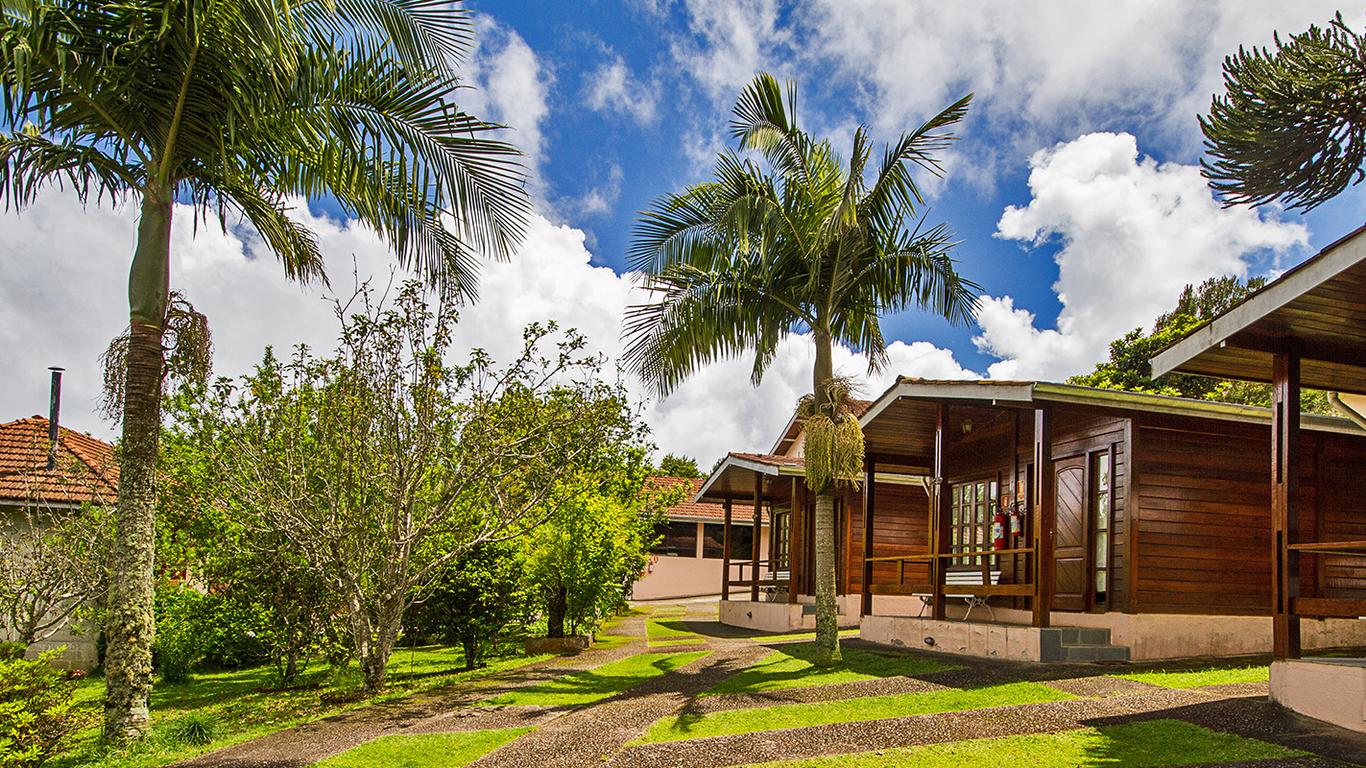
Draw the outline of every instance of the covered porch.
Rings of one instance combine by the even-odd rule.
[[[1303,457],[1300,398],[1302,387],[1323,390],[1343,413],[1366,427],[1366,227],[1342,239],[1153,358],[1153,375],[1183,372],[1269,383],[1272,387],[1273,429],[1270,483],[1272,502],[1272,698],[1291,709],[1350,729],[1366,732],[1366,659],[1306,658],[1306,632],[1327,619],[1366,619],[1366,510],[1358,496],[1355,517],[1328,525],[1318,510],[1318,492],[1309,498],[1301,487],[1317,457]],[[1359,463],[1345,459],[1333,465],[1339,483],[1349,483],[1362,472]]]

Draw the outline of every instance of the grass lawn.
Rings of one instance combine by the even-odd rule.
[[[561,678],[492,698],[482,703],[500,705],[574,706],[592,703],[632,688],[640,683],[683,666],[706,655],[706,651],[681,653],[642,653],[586,670],[568,674]]]
[[[688,629],[686,624],[680,619],[668,619],[653,617],[646,622],[646,631],[648,643],[651,647],[659,647],[663,646],[705,642],[705,638],[701,635]]]
[[[899,694],[719,711],[699,715],[686,713],[658,719],[635,743],[644,743],[727,735],[849,722],[877,720],[915,715],[1071,699],[1072,695],[1041,684],[1021,682],[976,688],[940,690],[922,693]]]
[[[765,768],[879,768],[890,765],[913,765],[919,768],[985,768],[1029,765],[1035,768],[1072,768],[1076,766],[1125,766],[1131,768],[1224,763],[1287,758],[1306,754],[1268,743],[1210,730],[1178,720],[1160,720],[1075,730],[1056,733],[973,740],[867,753],[761,764]]]
[[[195,673],[190,681],[180,684],[157,684],[152,693],[153,730],[147,739],[129,748],[111,749],[99,744],[99,724],[105,680],[97,676],[84,679],[76,691],[76,707],[89,725],[79,733],[72,748],[45,765],[50,767],[97,766],[104,768],[153,768],[353,708],[515,668],[550,658],[546,656],[520,657],[496,661],[478,671],[464,672],[461,653],[455,648],[434,646],[395,650],[390,662],[387,692],[376,698],[348,704],[320,704],[320,694],[358,690],[360,674],[353,669],[337,678],[321,663],[301,676],[299,686],[284,690],[272,690],[272,669],[264,666],[232,671]],[[189,746],[176,742],[166,734],[173,720],[193,712],[205,714],[217,722],[217,738],[208,746]]]
[[[842,664],[824,668],[814,663],[816,648],[815,643],[802,643],[784,646],[755,665],[725,680],[707,692],[709,694],[749,693],[780,689],[826,685],[867,679],[924,674],[944,670],[950,666],[936,660],[895,652],[884,653],[857,648],[842,648]]]
[[[394,736],[381,737],[315,764],[320,768],[369,768],[373,766],[385,766],[389,768],[458,768],[467,764],[532,730],[531,728],[511,728],[507,729],[466,732]]]
[[[1268,681],[1268,666],[1220,667],[1189,671],[1169,671],[1161,670],[1116,674],[1115,677],[1171,688],[1181,689],[1235,683],[1264,682]]]

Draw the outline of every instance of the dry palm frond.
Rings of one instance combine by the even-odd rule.
[[[163,378],[178,382],[201,383],[207,380],[212,368],[212,339],[206,316],[198,311],[177,291],[170,295],[162,336],[164,359]],[[102,412],[114,422],[122,421],[130,331],[126,329],[123,333],[113,339],[101,357],[103,385]]]

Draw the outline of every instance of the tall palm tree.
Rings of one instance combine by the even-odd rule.
[[[528,206],[517,149],[489,137],[495,126],[462,112],[450,101],[459,85],[455,70],[472,43],[472,20],[461,6],[440,0],[6,0],[0,13],[0,100],[6,131],[0,138],[0,194],[6,205],[25,207],[48,184],[65,184],[86,200],[131,198],[141,207],[128,284],[130,326],[123,347],[126,368],[122,388],[122,463],[112,592],[107,623],[105,736],[114,742],[133,738],[147,730],[151,667],[155,469],[166,350],[170,276],[170,231],[176,204],[191,206],[195,218],[246,219],[275,253],[291,280],[326,280],[316,236],[288,215],[296,201],[331,196],[351,216],[371,226],[390,243],[399,260],[442,289],[473,297],[478,255],[506,256],[520,239]]]
[[[867,127],[856,130],[847,166],[836,155],[829,141],[819,141],[797,126],[795,85],[788,84],[786,101],[778,80],[762,72],[742,91],[729,126],[741,152],[759,153],[766,165],[726,149],[717,159],[713,180],[661,197],[640,219],[629,257],[655,300],[630,308],[625,329],[628,365],[665,395],[699,368],[727,356],[753,351],[752,379],[757,385],[786,335],[809,331],[816,345],[811,397],[801,406],[807,414],[806,481],[815,498],[817,644],[822,662],[839,660],[834,539],[834,496],[838,485],[856,483],[862,461],[862,435],[844,400],[848,390],[833,370],[833,345],[839,341],[865,353],[872,373],[888,361],[879,315],[916,307],[959,323],[971,319],[977,286],[957,275],[951,254],[954,242],[944,224],[923,228],[923,196],[912,175],[914,167],[937,175],[943,171],[935,155],[953,139],[944,129],[963,119],[972,96],[965,97],[886,148],[880,166],[870,170],[872,147]]]

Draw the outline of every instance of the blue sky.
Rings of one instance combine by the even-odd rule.
[[[876,396],[895,375],[1063,379],[1103,359],[1108,341],[1153,319],[1173,303],[1182,286],[1219,274],[1254,275],[1288,268],[1366,220],[1366,199],[1357,187],[1309,215],[1219,208],[1198,173],[1201,140],[1195,119],[1220,87],[1220,64],[1226,54],[1333,18],[1333,2],[1131,0],[1003,3],[896,0],[731,0],[586,0],[575,3],[474,1],[479,41],[463,71],[471,88],[456,95],[462,109],[510,125],[509,138],[525,149],[537,211],[522,249],[510,263],[485,265],[480,302],[463,312],[458,343],[500,352],[515,344],[525,323],[551,319],[583,330],[604,355],[619,356],[621,312],[640,297],[622,268],[637,211],[660,195],[706,178],[739,89],[760,69],[799,83],[801,122],[844,150],[859,123],[889,141],[969,91],[977,95],[941,181],[930,183],[930,221],[946,221],[958,235],[961,272],[984,287],[975,325],[957,328],[914,313],[885,320],[884,334],[896,340],[889,369],[869,376],[856,350],[840,350],[836,361],[845,373],[866,375],[864,393]],[[68,194],[53,191],[23,215],[0,214],[0,258],[14,277],[0,282],[0,368],[13,373],[0,395],[0,420],[44,410],[47,364],[67,366],[67,423],[100,435],[113,433],[95,412],[99,352],[127,323],[122,291],[137,213],[129,208],[83,208]],[[195,227],[180,210],[173,233],[173,284],[207,313],[214,329],[217,373],[234,376],[248,370],[267,344],[329,346],[337,331],[320,290],[288,284],[254,232]],[[663,400],[633,381],[661,449],[691,453],[706,463],[728,450],[767,450],[810,382],[810,341],[797,336],[785,345],[761,387],[750,386],[747,359],[713,365]],[[393,259],[380,239],[321,204],[299,207],[298,217],[318,233],[335,285],[350,286],[347,271],[387,278]]]

